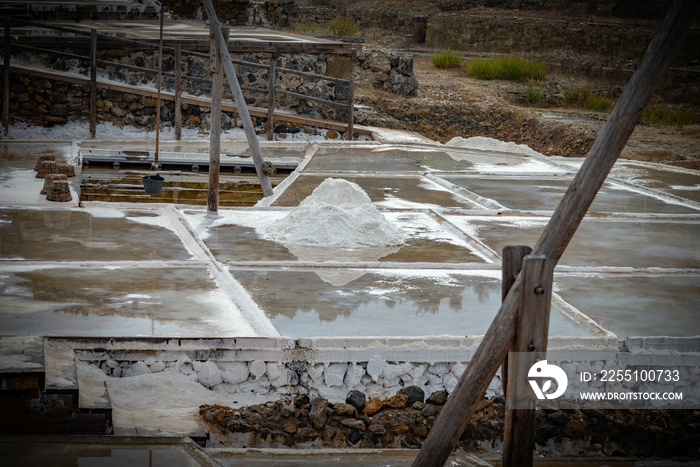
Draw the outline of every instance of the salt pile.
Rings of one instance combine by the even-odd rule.
[[[454,147],[474,149],[496,151],[532,156],[541,156],[542,154],[535,151],[528,146],[523,144],[517,144],[513,142],[506,142],[492,138],[478,136],[469,138],[455,137],[453,138],[445,144],[445,146]]]
[[[265,231],[266,235],[276,241],[287,245],[350,249],[357,249],[371,247],[385,247],[402,245],[405,239],[400,229],[384,218],[371,201],[368,195],[356,184],[345,180],[328,178],[322,183],[287,216],[271,224]]]

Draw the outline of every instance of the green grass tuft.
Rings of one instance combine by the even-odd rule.
[[[292,28],[293,31],[300,34],[312,35],[317,34],[324,34],[324,29],[320,26],[314,21],[309,24],[295,23]]]
[[[502,79],[513,80],[522,78],[537,79],[541,79],[548,73],[548,68],[543,62],[533,59],[525,59],[516,54],[512,54],[507,56],[500,56],[489,58],[477,58],[465,61],[463,67],[466,73],[470,76],[480,79],[488,80],[495,79]]]
[[[463,57],[455,51],[447,50],[434,53],[431,58],[431,62],[435,67],[440,68],[456,68],[460,67],[463,61]]]
[[[328,30],[330,34],[337,36],[352,36],[359,31],[359,22],[349,16],[349,14],[345,14],[347,15],[337,17],[331,20],[328,24]]]
[[[644,110],[641,119],[642,123],[670,126],[695,125],[700,124],[700,112],[694,112],[689,110],[679,109],[674,109],[667,107],[652,105],[648,105]]]
[[[528,84],[527,89],[525,96],[526,101],[532,103],[536,104],[542,102],[545,96],[543,89],[536,81],[531,80]]]
[[[585,108],[600,111],[607,111],[611,109],[613,105],[613,101],[609,98],[598,94],[587,89],[581,88],[565,90],[564,105],[574,107]]]

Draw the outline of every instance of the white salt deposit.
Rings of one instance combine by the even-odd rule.
[[[478,137],[463,138],[458,136],[453,138],[445,144],[445,146],[484,150],[495,151],[519,154],[531,156],[542,156],[542,154],[532,149],[528,146],[523,144],[517,144],[513,142],[506,142],[492,138],[477,136]]]
[[[284,218],[271,224],[266,230],[266,234],[278,242],[290,245],[315,246],[350,249],[373,247],[399,246],[404,243],[404,237],[400,229],[387,220],[375,207],[366,193],[356,184],[345,180],[328,178],[322,183],[288,215]]]

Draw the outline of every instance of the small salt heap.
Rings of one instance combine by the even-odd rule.
[[[287,245],[347,249],[354,249],[399,246],[406,240],[400,229],[384,218],[372,202],[368,195],[356,184],[345,180],[328,178],[322,183],[287,216],[270,225],[265,231],[266,235],[276,241]]]

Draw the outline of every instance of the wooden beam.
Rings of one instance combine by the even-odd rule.
[[[181,140],[182,126],[182,104],[181,97],[182,93],[181,66],[182,66],[181,61],[182,54],[181,53],[181,47],[179,44],[175,46],[174,59],[175,72],[174,95],[174,103],[175,137],[177,141]]]
[[[262,156],[257,138],[244,97],[241,90],[230,56],[226,42],[221,32],[219,23],[211,0],[203,0],[205,10],[210,23],[215,29],[219,46],[219,51],[233,96],[237,106],[251,151],[258,176],[264,196],[269,196],[273,194],[271,183],[264,167],[265,162]]]
[[[675,0],[659,30],[652,40],[632,77],[564,197],[534,248],[534,254],[551,258],[557,263],[636,125],[656,86],[662,78],[675,50],[680,44],[700,6],[698,0]],[[515,319],[522,291],[522,277],[518,277],[449,399],[440,414],[413,463],[414,467],[442,466],[446,461],[482,397],[515,338]]]
[[[161,6],[159,13],[159,31],[158,54],[158,64],[156,84],[157,86],[156,122],[156,136],[154,160],[156,172],[158,170],[159,158],[160,123],[161,111],[162,78],[163,33],[164,23],[163,6]]]
[[[535,398],[527,381],[529,368],[539,360],[545,359],[547,345],[554,263],[553,259],[543,256],[526,256],[522,262],[523,286],[520,305],[517,315],[517,324],[514,350],[519,358],[514,358],[516,354],[510,353],[508,374],[505,422],[503,453],[503,467],[531,466],[533,461],[535,418]]]
[[[90,138],[94,139],[96,135],[97,113],[97,33],[95,29],[91,29],[90,65],[89,100],[89,128]]]
[[[211,65],[213,82],[211,96],[210,131],[209,185],[208,183],[207,212],[214,214],[218,213],[219,195],[220,163],[221,112],[223,88],[223,67],[219,49],[220,45],[217,39],[217,32],[214,28],[214,26],[210,26],[210,41],[212,49],[212,54],[213,59]],[[223,31],[224,39],[227,40],[228,30]]]
[[[274,140],[274,119],[275,97],[276,69],[276,62],[277,56],[273,54],[270,60],[268,75],[268,101],[267,124],[267,138],[270,142]]]
[[[532,252],[532,248],[528,246],[505,246],[502,252],[502,301],[504,301],[520,272],[522,268],[523,258]],[[503,394],[507,396],[508,364],[507,357],[501,367],[501,375]],[[509,351],[515,351],[513,346]]]
[[[354,100],[355,86],[353,74],[353,71],[351,71],[350,79],[348,85],[348,117],[347,140],[352,142],[354,130]]]
[[[9,77],[10,73],[10,62],[11,58],[10,51],[11,29],[10,18],[6,15],[4,23],[4,28],[3,61],[4,65],[3,72],[3,102],[2,115],[3,133],[6,138],[9,133],[9,126],[10,120],[9,115],[10,85],[10,81]]]

